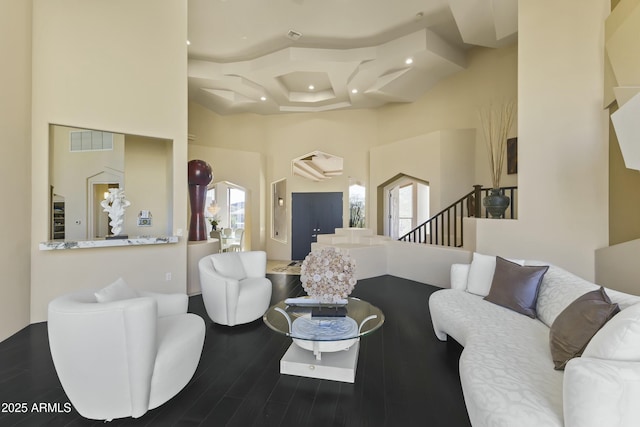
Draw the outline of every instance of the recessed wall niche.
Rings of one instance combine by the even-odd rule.
[[[283,243],[287,243],[287,236],[288,232],[287,223],[287,215],[286,178],[272,183],[272,231],[271,235],[272,239],[276,240]]]
[[[172,140],[97,130],[50,124],[49,171],[50,197],[64,198],[64,239],[68,241],[102,240],[108,232],[107,218],[99,204],[109,187],[123,188],[127,199],[132,203],[125,212],[124,233],[131,237],[142,236],[169,236],[172,231]],[[141,211],[147,211],[153,218],[152,225],[140,227],[137,220]],[[100,145],[98,140],[108,143]],[[51,199],[48,204],[53,207]]]

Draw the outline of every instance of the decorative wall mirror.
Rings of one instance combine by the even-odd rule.
[[[124,231],[131,236],[170,236],[172,229],[172,140],[51,124],[50,129],[49,166],[50,200],[50,239],[78,241],[103,239],[109,232],[108,217],[99,204],[110,187],[124,188],[126,199],[131,202],[125,213]]]

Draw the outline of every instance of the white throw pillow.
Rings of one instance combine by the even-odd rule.
[[[213,256],[211,259],[215,270],[224,277],[231,278],[237,280],[242,280],[246,278],[246,273],[239,254],[232,252]]]
[[[474,294],[482,296],[487,296],[490,291],[496,264],[496,260],[495,256],[485,255],[474,252],[468,275],[467,286],[467,291]],[[524,265],[524,260],[507,259],[507,260],[520,265]]]
[[[451,289],[466,290],[470,268],[470,264],[452,264],[450,274],[450,283]]]
[[[138,296],[137,292],[126,283],[123,278],[119,278],[109,285],[95,293],[96,300],[100,303],[104,303],[128,299],[137,298]]]
[[[612,318],[595,334],[586,347],[583,353],[583,357],[590,357],[602,359],[624,361],[640,361],[640,304],[636,304],[623,310]]]

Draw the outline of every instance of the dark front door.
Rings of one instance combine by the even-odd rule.
[[[316,242],[318,234],[331,234],[335,233],[335,229],[343,226],[343,192],[327,192],[325,193],[292,193],[292,260],[303,260],[311,250],[311,243]]]

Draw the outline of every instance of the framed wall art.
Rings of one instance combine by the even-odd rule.
[[[518,161],[517,138],[508,138],[507,141],[507,174],[517,174],[518,170]]]

